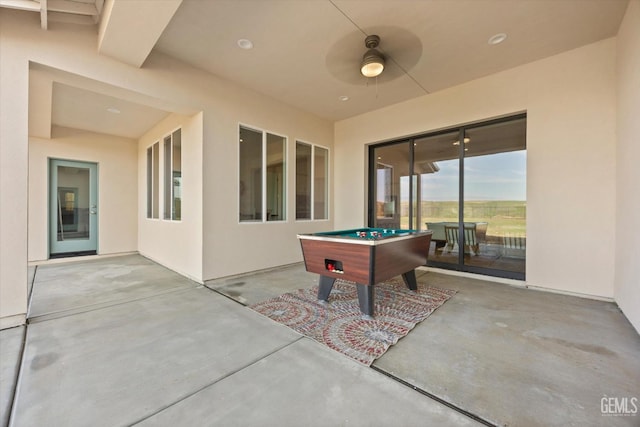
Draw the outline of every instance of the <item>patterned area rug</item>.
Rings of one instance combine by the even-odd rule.
[[[364,320],[358,304],[356,284],[338,279],[334,285],[327,304],[317,301],[317,287],[302,289],[250,306],[254,310],[361,363],[368,366],[413,329],[415,325],[425,319],[452,296],[456,291],[430,287],[419,283],[417,292],[408,290],[401,277],[376,285],[374,320]]]

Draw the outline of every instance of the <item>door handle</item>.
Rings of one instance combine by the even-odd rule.
[[[96,215],[97,213],[97,207],[96,205],[92,205],[90,208],[89,213],[92,215]]]

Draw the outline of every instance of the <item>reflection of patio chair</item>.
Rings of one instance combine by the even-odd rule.
[[[474,256],[479,254],[479,243],[476,234],[476,228],[475,224],[471,224],[467,225],[465,222],[464,231],[464,253],[467,254],[473,251]],[[459,247],[458,236],[458,226],[445,226],[445,235],[447,243],[446,245],[449,253],[453,250],[455,244]]]

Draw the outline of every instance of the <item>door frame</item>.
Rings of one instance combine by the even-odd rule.
[[[48,258],[89,255],[93,255],[97,254],[98,242],[98,164],[94,162],[53,158],[48,158],[48,206],[47,210],[48,236]],[[70,240],[61,244],[57,242],[58,200],[58,178],[57,169],[59,166],[68,167],[75,167],[89,170],[89,239],[84,239]]]
[[[454,132],[458,132],[458,141],[464,141],[464,137],[467,130],[495,124],[527,119],[527,113],[523,112],[506,116],[459,125],[421,134],[384,141],[368,145],[367,176],[367,222],[370,227],[376,224],[376,174],[377,164],[376,149],[401,144],[407,144],[408,170],[408,176],[414,176],[414,146],[415,140]],[[464,250],[459,250],[457,263],[444,263],[435,261],[430,257],[427,261],[427,266],[445,269],[519,280],[526,280],[526,264],[525,271],[513,271],[494,268],[469,265],[464,262]],[[459,144],[458,163],[458,207],[458,241],[464,243],[464,205],[465,201],[464,194],[465,177],[464,172],[464,144]],[[409,179],[408,190],[410,197],[408,208],[409,227],[419,228],[414,222],[413,196],[416,185],[413,179]]]

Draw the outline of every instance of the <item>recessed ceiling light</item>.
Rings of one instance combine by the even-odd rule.
[[[349,100],[349,97],[345,95],[339,96],[339,100],[344,102]]]
[[[492,45],[496,45],[502,43],[507,38],[507,34],[505,33],[499,33],[492,36],[488,39],[488,44]]]
[[[121,112],[120,110],[114,107],[110,107],[106,109],[109,112],[115,114],[120,114]]]
[[[237,42],[238,46],[241,48],[246,50],[251,49],[253,48],[253,44],[250,40],[246,39],[239,39]]]

